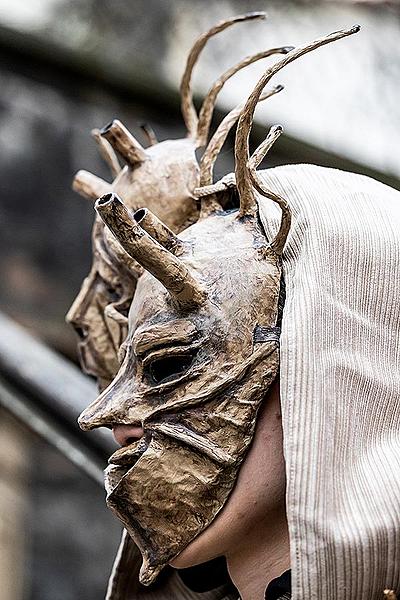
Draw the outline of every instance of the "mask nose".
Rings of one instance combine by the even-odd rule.
[[[142,427],[134,425],[118,425],[112,428],[112,432],[115,439],[118,444],[123,447],[131,444],[139,439],[144,435],[144,431]]]
[[[100,427],[105,427],[112,429],[116,422],[118,422],[118,407],[113,402],[113,389],[109,386],[103,393],[82,412],[78,419],[78,424],[83,431],[88,431]]]
[[[84,324],[82,312],[81,308],[75,300],[71,307],[66,316],[66,321],[73,327],[75,331],[78,335],[80,339],[85,339],[87,332]]]
[[[113,430],[117,430],[118,437],[114,436],[118,443],[125,446],[129,437],[139,438],[144,434],[141,428],[142,416],[138,407],[138,398],[135,397],[135,390],[130,387],[123,386],[126,381],[124,371],[120,372],[114,380],[79,416],[78,423],[81,429],[85,431],[89,431],[96,428],[103,427]],[[121,432],[118,428],[122,427]],[[129,429],[126,433],[125,428]]]

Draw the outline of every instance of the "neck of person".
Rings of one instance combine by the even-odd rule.
[[[267,586],[274,579],[290,568],[290,561],[289,538],[285,510],[280,510],[273,514],[269,514],[265,521],[256,525],[248,534],[237,550],[226,556],[228,570],[232,580],[240,594],[241,600],[264,600]]]

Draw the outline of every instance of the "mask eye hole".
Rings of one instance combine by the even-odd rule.
[[[184,354],[180,355],[170,356],[153,360],[149,366],[149,372],[152,379],[156,384],[164,383],[173,379],[187,371],[190,367],[193,361],[194,355],[192,354]]]
[[[122,292],[120,287],[118,286],[114,286],[110,284],[106,284],[105,289],[106,293],[110,302],[115,302],[119,301],[122,295]]]

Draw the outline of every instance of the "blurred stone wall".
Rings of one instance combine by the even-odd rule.
[[[0,587],[2,600],[20,600],[26,592],[26,562],[29,554],[26,531],[27,516],[29,503],[27,493],[29,468],[30,464],[29,441],[26,435],[26,430],[0,407],[0,553]]]
[[[102,600],[105,596],[107,584],[120,539],[121,527],[118,521],[105,506],[105,493],[98,484],[91,481],[57,452],[34,437],[31,441],[31,457],[27,480],[29,484],[29,507],[25,522],[25,551],[26,559],[20,569],[24,585],[24,595],[22,600]],[[15,596],[9,600],[20,600],[21,596]]]
[[[54,347],[73,357],[76,339],[64,321],[64,316],[90,266],[90,235],[94,208],[70,190],[73,175],[80,168],[86,168],[109,180],[109,174],[99,157],[96,146],[90,135],[91,129],[103,125],[116,115],[135,128],[139,122],[149,118],[157,126],[157,120],[149,110],[132,102],[123,102],[95,85],[78,82],[51,69],[42,68],[35,72],[36,64],[3,64],[0,71],[0,151],[1,188],[0,215],[0,274],[3,284],[0,288],[0,305],[3,310],[37,333]],[[174,133],[174,124],[171,120],[170,130]]]

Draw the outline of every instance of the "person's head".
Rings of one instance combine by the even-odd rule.
[[[222,510],[218,514],[213,522],[184,549],[170,564],[178,568],[185,568],[209,561],[219,556],[228,556],[243,549],[249,539],[253,540],[255,528],[263,535],[266,525],[271,536],[276,528],[285,528],[285,485],[286,481],[283,448],[279,385],[279,376],[277,376],[265,396],[259,409],[253,441],[242,465],[234,488]],[[113,432],[115,439],[121,447],[126,447],[143,437],[144,431],[141,426],[125,425],[114,425]]]
[[[98,379],[100,390],[108,386],[119,370],[118,351],[127,334],[127,315],[141,270],[140,266],[131,259],[105,229],[103,223],[97,218],[93,227],[92,240],[93,257],[91,270],[67,315],[67,321],[72,324],[79,336],[78,348],[82,367],[85,371]],[[199,181],[194,142],[190,140],[173,140],[156,144],[146,150],[146,159],[136,164],[125,167],[109,187],[118,191],[130,208],[137,208],[142,205],[150,207],[176,231],[181,229],[193,221],[198,211],[193,195]],[[100,191],[100,186],[89,193],[94,200]],[[75,183],[87,176],[78,173]],[[115,122],[107,128],[115,127]]]
[[[153,274],[146,272],[139,278],[129,317],[129,335],[122,348],[125,354],[119,373],[114,381],[80,417],[80,426],[86,429],[104,426],[141,425],[145,433],[142,438],[121,448],[111,458],[107,478],[108,503],[123,521],[144,555],[142,582],[150,583],[160,570],[197,535],[210,524],[225,503],[234,485],[238,470],[252,440],[257,413],[278,370],[278,305],[281,292],[280,257],[269,247],[255,216],[222,211],[186,229],[181,235],[174,254],[157,245],[138,225],[139,247],[137,257]],[[114,196],[107,196],[98,203],[98,211],[107,219],[106,212],[118,227],[121,243],[127,232],[135,227],[133,222],[117,220],[122,206]]]

